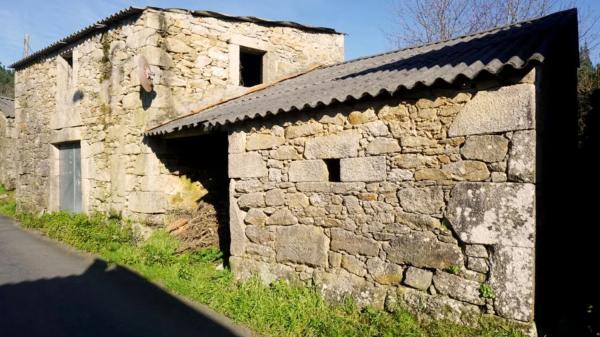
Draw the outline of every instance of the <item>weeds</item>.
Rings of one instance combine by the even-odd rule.
[[[461,267],[457,265],[451,265],[446,269],[446,273],[447,272],[451,274],[458,275],[460,273]]]
[[[13,196],[14,193],[6,190],[6,188],[2,185],[0,185],[0,196],[4,197],[0,201],[0,215],[3,215],[13,217],[16,215],[16,203]]]
[[[426,323],[420,322],[409,312],[400,308],[393,313],[367,308],[361,310],[351,301],[336,305],[325,303],[316,288],[290,284],[280,281],[266,286],[257,279],[237,283],[228,269],[217,268],[222,262],[222,253],[215,248],[194,252],[177,253],[177,241],[164,231],[157,231],[145,242],[137,242],[127,222],[119,217],[96,214],[89,216],[60,212],[41,215],[18,213],[12,200],[0,200],[0,213],[16,217],[24,227],[36,229],[57,240],[65,242],[81,250],[97,254],[109,262],[128,266],[150,280],[159,283],[174,292],[205,304],[260,333],[269,336],[341,336],[421,337],[432,336],[440,337],[461,336],[514,337],[524,336],[516,330],[495,324],[483,325],[479,330],[441,321]]]
[[[483,283],[482,283],[479,290],[480,292],[480,297],[488,299],[493,299],[495,296],[494,292],[492,288],[489,284]]]

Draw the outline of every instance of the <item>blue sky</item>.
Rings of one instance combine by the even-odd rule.
[[[37,50],[127,6],[142,6],[174,7],[213,10],[235,15],[247,15],[275,19],[295,21],[311,25],[331,27],[348,34],[345,41],[346,51],[346,59],[382,52],[394,48],[384,34],[395,29],[392,13],[392,0],[201,0],[174,0],[152,1],[97,0],[93,1],[73,0],[0,0],[0,63],[8,65],[21,58],[23,36],[26,32],[30,34],[32,52]],[[600,0],[580,0],[587,7],[600,14]],[[593,55],[596,62],[600,59],[599,55]]]

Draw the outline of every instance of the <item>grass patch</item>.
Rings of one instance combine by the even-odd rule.
[[[339,306],[325,303],[315,288],[279,282],[267,286],[255,279],[244,282],[235,282],[229,269],[220,270],[215,267],[222,263],[222,254],[216,248],[190,253],[176,253],[177,241],[164,231],[157,231],[148,240],[141,242],[136,240],[127,221],[119,218],[95,214],[90,216],[60,212],[38,215],[16,212],[13,199],[0,200],[0,214],[16,217],[24,227],[40,230],[51,238],[64,242],[83,251],[95,253],[110,263],[125,265],[152,281],[156,282],[176,293],[205,304],[259,333],[269,336],[344,336],[421,337],[432,336],[439,337],[472,336],[499,337],[518,337],[524,335],[514,329],[494,324],[484,324],[476,329],[441,321],[426,323],[418,322],[413,315],[401,309],[393,313],[368,308],[360,310],[351,300]]]
[[[0,215],[3,215],[13,217],[16,215],[16,203],[14,199],[14,191],[8,191],[4,186],[0,184],[0,197],[2,197],[0,200]]]

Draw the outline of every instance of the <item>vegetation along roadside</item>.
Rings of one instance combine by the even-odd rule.
[[[60,212],[41,214],[17,212],[13,194],[0,186],[0,214],[16,218],[23,228],[36,230],[51,238],[65,243],[82,251],[96,254],[108,262],[129,267],[151,281],[159,284],[173,292],[204,304],[261,334],[268,336],[338,336],[452,337],[459,336],[510,337],[525,336],[516,329],[483,320],[478,328],[470,328],[443,321],[431,322],[421,322],[405,309],[398,308],[392,313],[371,308],[360,309],[351,301],[334,305],[326,303],[315,288],[281,282],[265,285],[256,279],[243,282],[236,281],[228,269],[219,267],[223,263],[221,251],[214,249],[206,249],[201,251],[177,253],[178,242],[163,230],[156,231],[145,241],[140,240],[133,234],[129,220],[97,214],[88,215]]]

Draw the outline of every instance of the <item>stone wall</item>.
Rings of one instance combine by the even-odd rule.
[[[459,91],[443,89],[406,94],[401,97],[305,112],[299,120],[297,116],[279,116],[242,125],[229,135],[231,267],[237,277],[244,278],[257,274],[267,283],[278,278],[316,284],[328,299],[338,300],[351,295],[361,305],[370,304],[381,308],[398,300],[430,318],[443,318],[469,323],[469,319],[484,313],[519,322],[533,322],[535,211],[535,88],[533,72],[513,82],[479,83],[472,90]]]
[[[17,138],[17,145],[15,150],[17,178],[16,187],[17,207],[22,210],[46,210],[49,200],[49,192],[50,159],[51,149],[50,112],[56,111],[55,89],[56,73],[56,68],[54,60],[45,60],[15,73],[15,118]]]
[[[10,190],[15,189],[16,177],[16,152],[14,151],[16,144],[16,134],[14,118],[6,117],[1,110],[0,113],[0,184]]]
[[[18,142],[18,168],[17,197],[20,210],[58,210],[58,144],[79,140],[81,144],[83,211],[116,212],[148,224],[163,224],[164,214],[179,206],[173,198],[190,190],[190,183],[178,170],[166,167],[157,157],[157,152],[165,151],[163,141],[144,139],[143,132],[153,126],[188,113],[196,106],[210,103],[241,91],[236,75],[239,65],[236,61],[240,46],[265,50],[265,80],[273,79],[307,68],[314,62],[329,64],[343,59],[343,35],[316,33],[286,27],[266,26],[252,23],[193,16],[186,12],[148,9],[139,16],[124,20],[104,32],[96,34],[65,48],[60,54],[71,49],[73,54],[72,68],[58,53],[16,71],[16,106]],[[140,90],[138,75],[138,62],[141,55],[147,60],[154,75],[154,91],[148,94]]]

